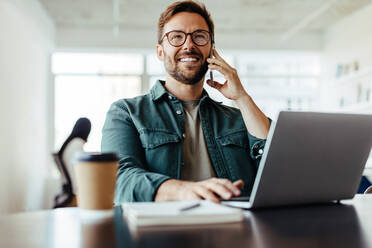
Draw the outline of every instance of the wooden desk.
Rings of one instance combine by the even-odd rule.
[[[0,217],[0,247],[70,247],[149,247],[153,248],[160,247],[226,247],[230,248],[243,247],[255,247],[262,248],[283,247],[287,248],[294,247],[345,247],[349,248],[372,247],[372,194],[370,195],[358,195],[353,201],[345,201],[340,205],[312,206],[252,211],[247,211],[245,221],[239,224],[192,226],[175,228],[171,227],[158,227],[130,230],[123,219],[121,209],[116,207],[113,217],[96,219],[82,215],[77,208],[69,208],[14,214]]]

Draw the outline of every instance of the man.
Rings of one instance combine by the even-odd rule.
[[[120,158],[117,179],[115,203],[119,204],[124,201],[161,201],[203,199],[219,202],[221,198],[227,200],[234,196],[249,195],[251,190],[270,124],[269,120],[259,109],[244,89],[240,81],[236,70],[226,63],[212,47],[214,36],[214,25],[204,5],[191,1],[184,1],[171,4],[160,16],[158,26],[158,42],[156,46],[157,56],[164,64],[166,71],[166,80],[157,82],[149,94],[130,99],[123,99],[116,102],[111,106],[103,129],[102,152],[116,152]],[[213,83],[214,88],[236,103],[239,109],[224,106],[212,100],[203,88],[204,78],[208,68],[222,73],[226,80],[223,84],[217,82]],[[211,53],[215,57],[209,59]],[[207,83],[212,86],[209,79]]]

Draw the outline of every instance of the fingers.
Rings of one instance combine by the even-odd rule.
[[[217,51],[216,49],[212,49],[212,52],[213,56],[218,57],[216,58],[221,58],[221,57]]]
[[[211,66],[218,66],[222,68],[223,68],[228,71],[233,70],[233,68],[227,63],[226,62],[219,59],[213,58],[208,58],[207,60],[209,68]]]
[[[207,62],[211,65],[216,64],[214,65],[227,66],[229,65],[220,60],[215,58],[207,58]]]
[[[216,178],[215,180],[220,184],[224,185],[234,196],[239,196],[241,193],[240,189],[231,182],[230,180],[226,179],[220,179]]]
[[[212,50],[213,56],[214,56],[218,59],[222,61],[226,64],[229,64],[227,63],[226,62],[219,54],[216,49],[214,49]]]
[[[225,186],[225,185],[213,182],[208,182],[206,185],[207,188],[211,191],[212,191],[223,199],[227,200],[229,199],[233,196],[233,192],[231,192],[231,190]]]
[[[202,185],[197,185],[199,186],[194,188],[195,193],[202,197],[204,199],[217,203],[221,202],[220,201],[214,193],[210,190]]]
[[[211,178],[211,179],[204,181],[206,186],[215,193],[218,194],[221,198],[225,199],[229,199],[233,196],[239,196],[241,193],[240,189],[234,185],[231,181],[227,179],[215,178]]]
[[[227,179],[216,178],[212,178],[207,180],[199,182],[194,184],[191,191],[194,198],[199,199],[203,199],[218,203],[220,202],[220,199],[228,200],[235,196],[239,196],[241,193],[240,189],[244,184],[243,180],[238,180],[233,183]]]
[[[223,63],[219,61],[218,63],[209,62],[208,67],[211,70],[216,70],[220,72],[227,80],[231,80],[237,77],[237,72],[235,68],[233,68],[227,64]]]
[[[222,66],[214,64],[210,64],[209,63],[208,68],[212,70],[216,70],[223,74],[223,75],[227,75],[229,71],[229,70]]]
[[[233,185],[239,188],[242,188],[244,186],[244,182],[240,179],[241,180],[238,180],[234,182],[233,181]]]
[[[218,90],[222,87],[223,87],[223,84],[220,83],[216,81],[214,81],[214,85],[213,86],[210,79],[208,79],[207,82],[208,85]]]
[[[218,53],[214,48],[212,51],[212,53],[214,57],[215,58],[207,58],[207,62],[210,64],[213,64],[218,65],[223,67],[227,67],[227,69],[232,69],[232,68]]]

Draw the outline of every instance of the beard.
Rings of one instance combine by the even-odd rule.
[[[208,69],[208,64],[206,60],[202,61],[202,64],[200,65],[196,68],[186,66],[186,70],[185,68],[180,68],[180,65],[177,58],[178,57],[182,55],[194,55],[198,56],[200,60],[204,57],[200,54],[193,51],[189,52],[187,52],[180,54],[174,58],[173,58],[169,56],[164,52],[165,57],[164,64],[166,70],[169,75],[176,80],[180,82],[185,84],[192,85],[196,84],[202,80],[206,73]]]

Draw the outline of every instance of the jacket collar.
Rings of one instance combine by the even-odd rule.
[[[151,97],[153,101],[157,101],[159,99],[164,95],[167,94],[171,94],[164,88],[165,81],[161,80],[157,80],[157,81],[153,87],[151,88],[150,93]]]
[[[163,97],[164,95],[168,95],[176,98],[175,96],[166,90],[164,86],[165,82],[166,81],[160,80],[159,79],[151,89],[150,92],[151,97],[153,101],[157,101]],[[205,101],[203,100],[208,99],[212,100],[205,89],[203,89],[202,95],[200,101]]]

